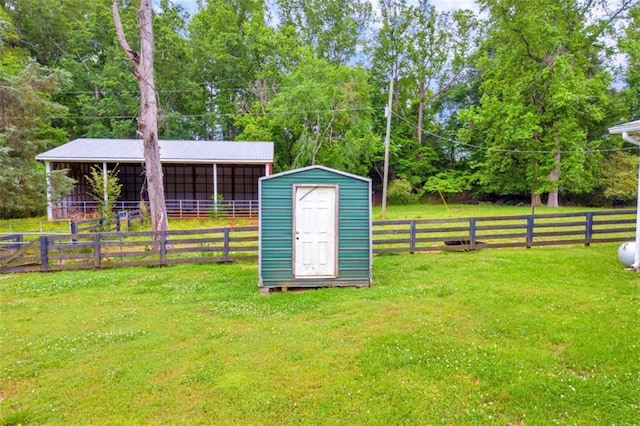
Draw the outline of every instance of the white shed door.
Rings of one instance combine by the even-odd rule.
[[[295,197],[295,203],[294,236],[295,240],[293,258],[294,256],[294,277],[336,277],[337,250],[336,246],[337,236],[336,218],[337,214],[337,186],[308,186],[300,185],[294,187]]]

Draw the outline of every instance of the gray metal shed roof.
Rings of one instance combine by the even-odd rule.
[[[263,164],[273,162],[274,154],[273,142],[240,142],[218,141],[170,140],[159,140],[161,163],[248,163]],[[139,162],[144,161],[142,140],[130,139],[77,139],[36,156],[37,160],[45,161],[66,162]]]
[[[636,120],[631,122],[619,125],[609,128],[609,132],[613,134],[620,134],[624,132],[640,132],[640,120]]]

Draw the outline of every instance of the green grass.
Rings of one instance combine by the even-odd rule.
[[[428,204],[416,204],[404,206],[396,206],[392,205],[387,207],[387,212],[386,219],[423,219],[446,218],[474,217],[493,216],[528,215],[532,213],[531,205],[522,205],[514,206],[483,203],[474,205],[470,204],[456,204],[430,203]],[[552,214],[604,210],[611,210],[611,209],[576,206],[552,208],[544,206],[540,206],[535,208],[534,214]],[[374,206],[372,214],[374,220],[381,220],[381,206]]]
[[[58,220],[49,222],[46,217],[38,217],[36,218],[14,219],[0,219],[0,234],[19,233],[69,233],[70,231],[69,220]]]
[[[373,289],[330,289],[259,296],[257,286],[257,267],[253,262],[227,265],[184,265],[165,268],[140,268],[24,275],[0,275],[0,424],[130,424],[151,423],[224,424],[636,424],[640,416],[640,367],[639,361],[640,276],[624,270],[616,258],[617,244],[589,247],[542,248],[411,255],[383,255],[375,258]]]

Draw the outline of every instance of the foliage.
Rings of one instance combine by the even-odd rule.
[[[603,173],[602,183],[604,190],[603,194],[607,199],[612,200],[627,201],[636,199],[638,187],[638,156],[619,151],[614,153],[603,162],[603,166],[602,175]]]
[[[601,199],[603,186],[599,180],[605,157],[597,150],[618,148],[621,144],[607,137],[607,126],[639,118],[639,7],[635,1],[613,2],[576,0],[480,0],[481,14],[466,10],[446,11],[430,0],[327,1],[277,0],[200,0],[189,15],[177,0],[154,1],[155,67],[158,111],[158,136],[164,139],[273,140],[276,172],[316,162],[366,176],[382,178],[385,113],[390,79],[394,82],[389,176],[409,181],[414,188],[466,186],[457,178],[469,174],[473,193],[489,197],[549,194],[552,205],[560,194]],[[109,7],[113,0],[66,0],[54,7],[41,0],[1,0],[0,5],[0,65],[3,93],[25,93],[25,98],[0,104],[12,124],[3,127],[0,152],[6,191],[0,214],[18,216],[37,214],[44,210],[44,173],[32,156],[76,137],[136,138],[140,90],[117,40]],[[138,2],[119,1],[124,30],[134,51],[139,49],[140,37],[137,31]]]
[[[480,3],[486,8],[493,18],[485,53],[478,63],[483,73],[481,105],[468,109],[463,116],[471,125],[460,136],[469,142],[471,133],[478,132],[484,137],[486,151],[479,161],[479,168],[482,172],[480,182],[486,190],[506,194],[522,193],[528,190],[535,194],[549,192],[549,205],[557,205],[557,194],[561,186],[576,192],[592,190],[593,180],[588,177],[593,172],[584,152],[588,148],[597,148],[597,140],[588,140],[587,135],[604,118],[610,78],[598,61],[592,40],[598,39],[606,28],[609,16],[601,18],[600,25],[589,26],[587,22],[589,9],[578,7],[573,0],[537,2],[534,7],[525,2],[484,0]]]
[[[293,159],[293,166],[299,167],[308,165],[321,164],[358,174],[366,174],[367,170],[363,166],[372,155],[374,142],[376,138],[370,131],[370,99],[366,73],[362,69],[331,64],[324,60],[308,56],[288,78],[279,92],[269,105],[269,109],[277,122],[291,137],[291,155]]]
[[[394,179],[389,185],[387,191],[387,195],[389,204],[401,205],[405,205],[415,203],[418,198],[418,194],[413,193],[413,188],[412,184],[408,181],[404,179]]]
[[[208,212],[208,216],[212,219],[222,219],[227,217],[229,212],[229,207],[224,201],[224,196],[221,194],[217,194],[216,198],[212,196],[212,200],[215,206]]]
[[[44,167],[36,162],[35,156],[44,150],[60,143],[65,139],[65,131],[54,126],[51,119],[57,115],[65,113],[66,108],[52,101],[52,94],[58,90],[67,77],[66,73],[41,66],[28,56],[27,52],[17,46],[16,30],[3,12],[0,16],[0,88],[0,166],[0,217],[24,217],[42,213],[46,204],[46,188]]]
[[[439,137],[455,116],[462,99],[472,86],[469,82],[474,76],[471,72],[472,62],[481,25],[470,11],[461,10],[454,13],[439,12],[428,1],[421,1],[416,5],[409,5],[404,0],[380,1],[382,26],[375,39],[370,73],[378,86],[384,87],[385,93],[389,78],[394,80],[393,120],[391,142],[391,175],[409,180],[413,185],[422,186],[428,178],[450,163],[453,156],[447,157],[447,151],[451,150],[450,141]],[[381,172],[381,155],[376,161],[376,171]],[[379,96],[375,101],[380,104],[385,101]],[[380,134],[385,130],[378,128]],[[385,122],[380,118],[377,123]]]
[[[342,423],[347,424],[489,424],[493,423],[570,424],[634,424],[637,418],[637,275],[625,272],[615,256],[617,246],[608,244],[589,247],[482,250],[471,253],[439,253],[378,256],[374,258],[374,287],[367,289],[332,289],[258,296],[256,263],[225,265],[181,265],[164,268],[138,268],[3,276],[0,282],[0,307],[4,327],[0,356],[1,422],[26,420],[35,424],[209,423],[226,424]]]
[[[282,49],[287,43],[270,51],[269,47],[275,47],[276,38],[273,30],[265,25],[265,6],[263,0],[241,0],[234,2],[219,0],[209,0],[204,7],[195,14],[189,25],[190,39],[193,51],[195,74],[205,89],[203,109],[204,115],[198,119],[203,123],[206,138],[215,139],[234,140],[241,130],[234,123],[235,114],[241,112],[245,113],[256,99],[264,103],[273,96],[270,92],[278,77],[262,71],[271,68],[274,61],[280,62]],[[288,60],[284,59],[281,63],[286,64]]]
[[[142,218],[142,225],[146,225],[150,224],[150,216],[148,207],[146,202],[141,200],[139,204],[140,213]]]
[[[619,39],[620,50],[625,53],[628,60],[625,78],[627,86],[623,92],[628,110],[626,116],[630,119],[636,119],[640,118],[640,4],[637,4],[630,12],[630,20],[625,30],[624,36]]]
[[[90,188],[92,198],[97,202],[99,215],[103,220],[104,227],[108,230],[111,224],[115,219],[115,206],[121,192],[122,186],[119,182],[117,169],[109,170],[105,173],[102,168],[92,167],[89,175],[85,176],[87,182]]]
[[[346,65],[361,53],[366,37],[368,27],[372,21],[373,17],[372,3],[365,0],[277,0],[277,12],[283,25],[290,25],[294,27],[302,44],[309,47],[316,57],[337,65]]]
[[[60,169],[58,170],[52,170],[49,176],[49,183],[51,194],[51,201],[55,203],[62,200],[69,194],[73,191],[74,187],[77,182],[76,180],[68,176],[68,169]]]
[[[427,192],[436,192],[452,194],[461,193],[472,189],[473,177],[469,172],[465,171],[450,170],[446,172],[441,172],[436,175],[429,178],[425,184],[423,189]]]

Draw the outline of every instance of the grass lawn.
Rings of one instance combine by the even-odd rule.
[[[224,424],[356,424],[379,425],[406,424],[637,424],[640,417],[640,276],[623,270],[616,256],[617,245],[592,246],[377,256],[374,263],[374,288],[365,289],[331,289],[258,295],[256,264],[194,265],[21,275],[0,275],[0,424],[138,424],[147,423]]]
[[[416,204],[405,206],[398,206],[392,205],[387,207],[387,220],[402,219],[428,219],[474,217],[499,216],[524,215],[529,215],[533,213],[530,205],[522,205],[514,206],[483,203],[474,205],[470,204],[456,204],[430,203],[428,204]],[[552,208],[544,206],[535,207],[534,214],[552,214],[582,212],[588,211],[611,210],[610,208],[599,208],[579,206],[575,206]],[[373,206],[373,220],[381,220],[381,206]],[[626,207],[632,209],[635,207]]]

